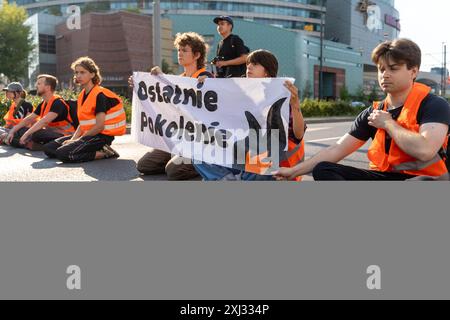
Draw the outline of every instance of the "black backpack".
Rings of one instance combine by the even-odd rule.
[[[75,100],[64,100],[69,106],[69,113],[72,120],[72,125],[76,128],[78,127],[79,123],[79,122],[77,114],[77,101]]]
[[[236,71],[233,73],[231,74],[235,77],[245,77],[246,73],[246,66],[245,64],[240,66],[240,69],[237,74]],[[231,37],[231,41],[230,43],[233,48],[234,46],[234,45],[236,37],[240,38],[239,37],[239,36],[233,34],[229,37]],[[246,51],[246,54],[249,54],[251,49],[244,44],[244,47]],[[218,57],[219,51],[219,45],[218,45],[216,51]],[[224,72],[229,75],[226,77],[228,77],[231,75],[227,73],[230,71],[226,71]],[[224,67],[227,68],[231,68],[229,67]]]

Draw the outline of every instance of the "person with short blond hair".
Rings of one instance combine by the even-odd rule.
[[[37,107],[34,112],[29,115],[19,124],[12,129],[7,140],[12,139],[14,134],[23,128],[27,129],[20,138],[19,143],[31,150],[42,150],[43,145],[63,136],[73,134],[77,125],[77,119],[72,119],[69,106],[65,100],[60,96],[55,93],[58,82],[57,78],[51,75],[46,74],[42,74],[37,76],[36,87],[36,91],[38,96],[42,97],[42,101]]]

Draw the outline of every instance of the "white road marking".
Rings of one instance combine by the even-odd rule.
[[[307,128],[306,132],[310,133],[309,132],[321,131],[325,130],[332,129],[331,127],[320,127],[316,128]]]
[[[342,136],[338,136],[340,137],[335,137],[322,139],[314,140],[306,141],[306,143],[313,143],[322,142],[335,140],[339,140]]]

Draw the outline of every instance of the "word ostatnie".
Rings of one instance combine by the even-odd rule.
[[[200,108],[204,107],[207,111],[213,112],[217,110],[218,96],[215,91],[207,91],[203,94],[202,90],[196,90],[192,88],[186,89],[182,89],[177,85],[174,87],[170,85],[161,86],[159,82],[153,85],[147,87],[146,82],[140,81],[137,93],[140,100],[144,101],[148,99],[152,102],[157,102],[177,105],[181,104],[184,105],[188,105],[189,103],[194,107]]]

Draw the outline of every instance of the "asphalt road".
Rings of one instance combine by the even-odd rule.
[[[0,145],[0,181],[132,181],[155,180],[167,180],[165,175],[147,176],[141,176],[136,169],[135,165],[139,158],[152,149],[132,142],[130,134],[116,138],[112,146],[120,153],[121,157],[117,159],[110,159],[78,164],[65,164],[53,159],[47,159],[44,152],[16,149]],[[322,149],[336,142],[338,138],[347,132],[351,126],[351,122],[340,122],[336,123],[309,124],[305,138],[306,144],[306,159]],[[341,163],[365,169],[368,164],[366,154],[367,146],[366,146]],[[313,179],[310,177],[305,177],[306,181]]]

